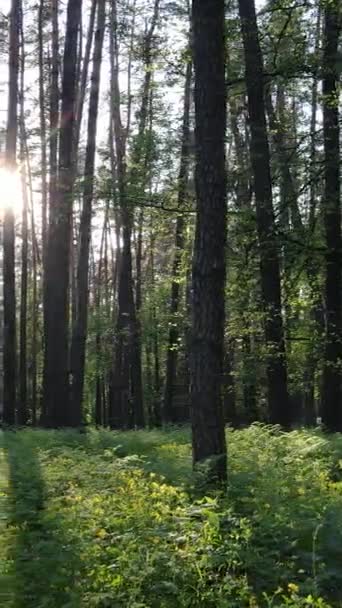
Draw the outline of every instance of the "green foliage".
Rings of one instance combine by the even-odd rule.
[[[188,429],[115,433],[91,430],[84,434],[68,431],[23,431],[7,434],[4,440],[7,454],[1,461],[2,496],[7,498],[6,509],[0,504],[8,520],[1,530],[0,582],[6,581],[10,591],[0,603],[6,608],[80,608],[84,606],[102,608],[244,607],[257,608],[308,607],[325,608],[342,606],[342,575],[338,567],[342,557],[342,441],[339,436],[327,438],[319,432],[295,431],[284,435],[278,429],[256,425],[241,431],[228,430],[229,460],[229,485],[226,493],[204,495],[201,486],[191,473],[191,458]],[[10,480],[9,495],[4,482],[7,474]]]

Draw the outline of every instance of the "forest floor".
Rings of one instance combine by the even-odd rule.
[[[229,485],[226,493],[216,494],[205,491],[205,470],[192,475],[189,429],[113,433],[91,429],[85,434],[69,431],[26,430],[0,433],[0,608],[158,608],[197,607],[210,608],[342,606],[342,436],[325,437],[320,431],[299,430],[284,434],[275,429],[254,425],[247,430],[227,431],[229,457]]]

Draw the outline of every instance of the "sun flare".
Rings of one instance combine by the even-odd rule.
[[[18,214],[22,208],[22,191],[20,175],[18,171],[12,171],[4,167],[0,167],[0,207],[1,211],[11,209],[14,214]]]

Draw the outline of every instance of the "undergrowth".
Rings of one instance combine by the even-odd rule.
[[[229,484],[224,494],[205,494],[201,477],[192,475],[188,429],[118,433],[92,430],[88,432],[27,430],[6,433],[2,440],[5,444],[10,478],[7,525],[1,536],[0,549],[7,549],[0,555],[0,576],[12,581],[12,591],[2,608],[189,608],[338,607],[342,604],[342,437],[326,437],[318,431],[300,430],[285,434],[274,428],[254,425],[247,430],[228,431]]]

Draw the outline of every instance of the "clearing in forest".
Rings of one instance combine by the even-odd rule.
[[[327,438],[317,431],[295,431],[285,434],[276,430],[256,425],[244,430],[228,431],[229,461],[229,485],[226,494],[206,493],[204,484],[205,470],[194,477],[191,472],[191,454],[188,430],[121,432],[115,433],[91,430],[84,435],[75,432],[27,430],[2,434],[0,458],[0,549],[1,608],[153,608],[196,607],[210,608],[342,606],[342,484],[341,480],[342,440],[339,436]]]

